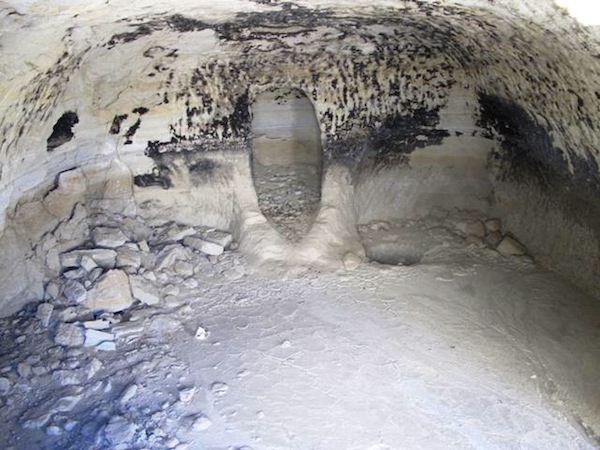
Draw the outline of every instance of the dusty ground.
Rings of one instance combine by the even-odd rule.
[[[238,252],[227,252],[217,260],[195,252],[178,253],[178,261],[153,268],[162,299],[156,306],[138,304],[121,313],[110,315],[117,345],[115,352],[57,345],[54,341],[55,319],[45,329],[34,316],[35,305],[1,322],[0,394],[0,447],[8,449],[58,448],[81,449],[291,449],[356,450],[413,449],[599,449],[591,434],[600,430],[600,349],[599,304],[555,274],[539,268],[526,257],[503,257],[491,249],[467,244],[441,221],[428,228],[419,223],[362,227],[365,243],[397,242],[430,236],[429,244],[419,249],[420,263],[406,267],[364,263],[352,272],[322,273],[307,271],[284,280],[255,275]],[[181,244],[150,248],[158,259]]]
[[[297,242],[309,231],[318,213],[320,203],[321,181],[319,172],[316,165],[306,164],[272,165],[266,166],[256,163],[253,166],[253,177],[260,209],[277,231],[290,241]]]

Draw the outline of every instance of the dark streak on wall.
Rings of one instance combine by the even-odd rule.
[[[120,133],[122,121],[123,122],[128,117],[127,113],[122,115],[116,115],[113,119],[109,132],[114,135],[118,135]]]
[[[594,197],[600,195],[600,179],[598,175],[599,169],[593,159],[584,159],[576,155],[572,149],[566,148],[574,173],[570,176],[569,164],[562,151],[555,146],[552,138],[546,129],[540,125],[516,102],[480,92],[479,97],[481,115],[479,125],[493,134],[494,131],[501,136],[501,152],[494,154],[495,161],[501,178],[508,181],[523,182],[535,180],[542,187],[549,191],[560,186],[572,185],[577,189]]]
[[[449,136],[449,131],[437,128],[439,121],[439,108],[432,110],[420,109],[409,115],[400,115],[387,117],[381,126],[373,129],[369,140],[372,150],[369,155],[376,165],[406,160],[406,156],[418,148],[441,144],[444,138]]]
[[[159,186],[165,189],[176,187],[176,179],[184,174],[184,179],[189,179],[195,187],[210,182],[212,177],[218,174],[223,176],[225,168],[218,162],[211,158],[211,154],[226,150],[239,153],[246,153],[249,147],[249,143],[246,139],[229,140],[226,144],[217,142],[212,139],[202,139],[193,141],[178,141],[166,142],[150,141],[144,153],[154,160],[155,166],[150,173],[134,176],[134,183],[139,187]]]
[[[125,134],[126,139],[124,144],[127,145],[132,144],[132,139],[131,139],[135,134],[139,128],[141,124],[141,120],[139,117],[134,124],[129,128]]]
[[[56,148],[73,139],[74,133],[73,135],[72,127],[80,121],[76,113],[72,111],[68,111],[61,116],[53,127],[53,131],[47,142],[47,151],[51,152]]]
[[[563,211],[564,217],[590,228],[600,243],[600,181],[598,177],[598,169],[592,159],[588,160],[579,157],[572,150],[567,149],[573,171],[569,171],[569,162],[563,157],[563,153],[555,146],[552,138],[546,130],[541,126],[516,102],[481,93],[479,96],[481,109],[480,125],[492,134],[500,134],[501,149],[493,155],[493,168],[500,181],[511,183],[540,192],[546,196],[549,207]]]

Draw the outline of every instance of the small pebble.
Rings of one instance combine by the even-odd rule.
[[[208,337],[208,333],[203,327],[199,326],[195,334],[195,338],[199,340],[204,340]]]
[[[196,430],[200,431],[204,431],[211,427],[212,425],[212,421],[207,417],[203,415],[202,415],[196,419],[193,424],[193,428]]]

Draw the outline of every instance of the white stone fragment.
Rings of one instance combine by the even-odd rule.
[[[66,396],[59,399],[53,407],[52,406],[51,412],[55,413],[58,412],[67,412],[72,410],[79,402],[84,396],[80,394],[78,395]]]
[[[74,324],[63,323],[59,325],[54,339],[57,344],[65,346],[78,346],[83,345],[85,337],[84,336],[84,330],[80,327]]]
[[[65,431],[70,432],[74,430],[78,423],[78,421],[71,419],[67,419],[63,427]]]
[[[157,279],[155,274],[153,273],[155,272],[147,272],[143,273],[143,275],[144,278],[153,282],[157,282]]]
[[[63,272],[62,275],[65,279],[70,280],[79,280],[84,278],[86,274],[86,271],[82,268],[76,268],[78,269],[74,269]]]
[[[166,248],[159,256],[159,262],[156,268],[156,270],[160,271],[166,269],[171,269],[176,261],[187,261],[190,257],[190,250],[183,247],[179,244],[174,245]]]
[[[0,395],[5,395],[9,392],[11,387],[11,383],[9,379],[4,377],[0,377]]]
[[[209,334],[202,326],[199,326],[196,331],[195,336],[196,339],[201,340],[206,340]]]
[[[60,256],[58,251],[56,248],[52,248],[47,251],[45,259],[46,264],[48,268],[54,272],[60,272],[61,267],[60,260]]]
[[[98,320],[88,321],[82,322],[82,325],[87,329],[102,330],[107,329],[109,328],[111,324],[109,321],[102,319],[96,319]]]
[[[93,241],[96,246],[100,247],[111,248],[115,248],[120,246],[127,242],[127,238],[120,229],[116,228],[106,227],[97,227],[92,230],[91,235]]]
[[[129,278],[132,293],[134,298],[147,305],[157,305],[160,301],[160,295],[158,290],[152,282],[141,276],[136,276],[134,275]]]
[[[78,267],[81,259],[81,255],[76,250],[71,252],[63,253],[59,257],[61,265],[63,269]]]
[[[232,244],[233,238],[231,234],[227,232],[220,230],[210,229],[202,233],[202,238],[205,240],[219,245],[226,249]]]
[[[103,365],[101,361],[95,358],[94,357],[90,363],[88,371],[87,378],[90,379],[101,369]]]
[[[87,291],[83,285],[79,282],[75,280],[68,280],[65,284],[63,288],[63,294],[70,304],[80,304],[85,302],[87,297]]]
[[[132,384],[127,387],[126,387],[122,393],[120,398],[120,402],[124,404],[130,401],[137,394],[138,388],[137,384]]]
[[[205,431],[209,429],[212,425],[212,421],[207,417],[204,415],[199,415],[195,420],[192,426],[194,430],[201,431]]]
[[[163,287],[163,291],[165,295],[178,296],[180,292],[180,288],[178,286],[171,284],[169,284]]]
[[[62,434],[63,430],[57,425],[51,425],[46,428],[46,434],[50,436],[58,436]]]
[[[101,267],[105,269],[110,269],[114,267],[116,263],[116,258],[117,254],[115,250],[107,249],[95,249],[90,251],[91,252],[91,256],[97,264]]]
[[[45,412],[31,418],[23,420],[22,426],[27,429],[40,429],[50,420],[51,416],[51,412]]]
[[[88,293],[86,304],[89,309],[96,310],[100,310],[112,312],[117,312],[122,311],[128,308],[132,305],[133,301],[130,288],[128,276],[123,271],[114,269],[109,271],[99,279],[97,283]]]
[[[98,267],[91,272],[88,277],[88,281],[92,284],[104,273],[104,270],[102,268]]]
[[[86,256],[93,259],[99,267],[106,269],[111,269],[115,267],[117,252],[112,249],[96,248],[98,249],[75,250],[63,253],[60,256],[61,266],[65,269],[79,267],[82,265],[82,259]]]
[[[196,234],[196,230],[190,227],[181,229],[180,230],[178,226],[174,225],[168,229],[167,234],[168,240],[173,241],[182,241],[185,237],[190,236]]]
[[[208,255],[216,256],[221,255],[224,251],[224,247],[218,244],[211,242],[205,240],[198,237],[187,236],[183,241],[183,244],[188,247],[192,248]]]
[[[150,249],[146,240],[141,240],[143,241],[139,241],[138,244],[139,247],[142,252],[150,252]]]
[[[378,222],[371,223],[369,226],[370,229],[374,231],[389,231],[391,227],[390,223],[385,221],[376,221]]]
[[[89,347],[93,347],[98,345],[103,342],[108,341],[114,341],[114,334],[92,329],[85,329],[85,341],[84,346]]]
[[[94,259],[89,255],[85,255],[81,257],[81,259],[80,266],[84,269],[89,273],[93,271],[98,265]]]
[[[173,267],[174,270],[177,275],[184,277],[191,277],[194,273],[194,265],[186,261],[176,261]]]
[[[526,254],[527,250],[525,246],[516,240],[508,236],[501,241],[496,250],[503,255],[508,256],[521,256]]]
[[[48,303],[41,303],[36,310],[36,317],[44,327],[48,327],[54,308],[53,304]]]
[[[183,403],[187,403],[191,402],[196,392],[196,387],[194,386],[195,387],[186,388],[179,391],[179,400]]]
[[[121,247],[118,251],[116,262],[116,267],[126,269],[124,270],[130,269],[135,272],[137,272],[141,265],[141,256],[138,251],[133,250],[125,247]]]
[[[47,300],[56,300],[60,294],[62,287],[60,283],[56,281],[52,281],[47,284],[47,285],[44,292],[44,299]]]

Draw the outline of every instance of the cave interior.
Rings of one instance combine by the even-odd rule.
[[[600,447],[600,149],[600,7],[578,0],[273,0],[193,1],[7,0],[0,4],[0,250],[0,447],[7,449],[328,449],[333,450],[468,449],[594,449]]]

